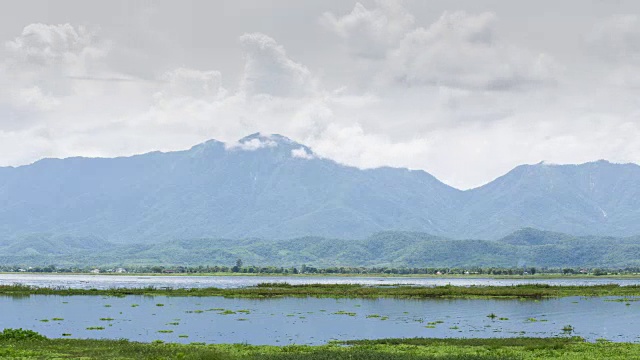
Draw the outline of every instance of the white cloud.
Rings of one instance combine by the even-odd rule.
[[[631,62],[640,65],[640,17],[636,14],[621,14],[608,17],[595,24],[592,30],[587,37],[587,43],[594,54],[606,60],[626,63]]]
[[[75,28],[69,24],[51,25],[36,23],[25,27],[20,36],[4,44],[15,62],[19,62],[22,65],[30,65],[44,67],[58,65],[69,65],[84,66],[88,58],[102,57],[105,53],[103,49],[94,45],[94,36],[84,27]]]
[[[13,91],[13,102],[17,107],[35,109],[42,111],[50,110],[60,105],[60,101],[49,94],[44,94],[39,86],[31,86],[33,87],[17,89]]]
[[[291,150],[291,156],[295,158],[299,158],[308,160],[313,159],[315,158],[313,154],[313,153],[307,151],[307,149],[303,147],[302,147]]]
[[[591,54],[605,65],[604,83],[623,88],[640,88],[640,17],[636,14],[621,14],[607,17],[596,23],[586,38],[586,44]]]
[[[183,97],[183,96],[196,98],[211,99],[222,97],[226,94],[226,90],[222,88],[221,75],[220,71],[202,71],[185,68],[178,68],[167,72],[160,78],[167,83],[163,92],[164,96]]]
[[[278,146],[277,142],[274,141],[268,138],[254,138],[243,141],[241,141],[230,143],[226,143],[224,147],[228,150],[236,150],[253,151],[264,148],[273,148]]]
[[[245,51],[245,65],[244,72],[241,82],[241,89],[248,95],[267,95],[283,97],[300,97],[313,94],[316,87],[315,80],[305,66],[295,62],[288,57],[284,48],[269,36],[259,33],[243,34],[240,39]]]
[[[390,56],[392,80],[411,85],[431,85],[473,89],[506,90],[525,87],[534,84],[552,81],[553,61],[546,55],[533,53],[504,44],[495,39],[494,30],[495,15],[491,13],[484,13],[476,15],[457,12],[444,14],[428,28],[419,28],[407,34]]]
[[[349,51],[357,56],[375,59],[384,58],[388,50],[396,45],[412,27],[415,18],[397,1],[388,1],[376,0],[376,7],[370,10],[360,3],[356,3],[351,13],[340,17],[328,12],[321,17],[321,23],[330,30],[334,32],[344,40]]]

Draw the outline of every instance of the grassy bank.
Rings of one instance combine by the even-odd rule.
[[[468,287],[454,286],[421,287],[401,286],[391,286],[373,287],[354,284],[325,284],[291,285],[284,283],[265,283],[252,287],[228,289],[210,288],[177,289],[165,288],[149,288],[90,289],[49,288],[20,285],[0,285],[0,295],[11,296],[46,295],[60,295],[64,296],[81,295],[124,296],[130,295],[193,296],[220,296],[234,298],[320,297],[343,298],[404,298],[419,299],[442,298],[502,298],[537,299],[574,296],[640,296],[640,286],[599,285],[593,286],[553,286],[541,284],[533,284],[510,286],[472,286]]]
[[[349,342],[349,347],[338,343],[319,346],[254,346],[238,344],[208,345],[192,345],[129,342],[125,340],[32,339],[8,339],[0,340],[0,358],[13,358],[36,359],[45,358],[68,359],[221,359],[234,360],[257,359],[284,360],[322,360],[345,359],[358,360],[373,359],[411,360],[418,359],[462,360],[479,359],[486,360],[509,359],[567,359],[571,360],[612,359],[631,359],[640,357],[640,344],[600,342],[588,343],[579,338],[518,338],[496,339],[397,339]]]

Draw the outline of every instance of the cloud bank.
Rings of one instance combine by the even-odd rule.
[[[640,106],[637,101],[640,89],[640,21],[637,15],[606,16],[595,21],[579,40],[579,56],[589,74],[581,73],[552,53],[513,41],[502,32],[500,16],[494,12],[444,11],[425,23],[401,2],[379,1],[367,6],[357,3],[345,13],[332,10],[318,13],[313,25],[337,46],[307,43],[301,49],[324,45],[341,69],[324,67],[324,63],[304,64],[304,53],[287,51],[286,44],[263,32],[242,33],[235,39],[242,54],[234,60],[241,63],[239,76],[230,76],[214,68],[197,68],[180,64],[169,67],[154,66],[153,78],[130,72],[129,67],[116,61],[125,47],[95,28],[72,24],[29,24],[5,41],[0,66],[0,165],[20,165],[45,157],[126,155],[155,150],[178,150],[212,138],[228,142],[233,149],[254,150],[270,145],[258,139],[236,143],[249,133],[280,133],[312,148],[313,155],[303,148],[293,150],[291,156],[304,159],[320,156],[362,168],[394,166],[425,170],[459,189],[478,186],[525,162],[577,163],[605,158],[612,161],[640,163]]]

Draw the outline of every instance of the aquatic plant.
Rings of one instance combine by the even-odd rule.
[[[332,314],[339,315],[356,316],[356,313],[352,312],[349,312],[341,310],[336,312],[335,312]]]
[[[5,328],[0,334],[0,340],[43,340],[48,339],[44,336],[39,333],[32,330],[24,329],[20,328],[16,329],[10,328]]]
[[[562,329],[563,332],[568,333],[573,332],[575,328],[570,325],[565,325]]]

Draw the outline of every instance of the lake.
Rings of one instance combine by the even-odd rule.
[[[508,300],[438,300],[287,298],[263,300],[201,297],[130,296],[124,297],[31,295],[22,297],[0,296],[1,315],[0,328],[22,328],[35,330],[49,337],[56,338],[68,334],[73,338],[124,338],[135,341],[149,342],[155,340],[170,342],[239,343],[280,345],[289,344],[323,344],[331,340],[390,338],[401,337],[543,337],[577,335],[592,341],[602,338],[614,341],[639,342],[638,324],[640,320],[640,298],[624,299],[613,297],[599,297],[593,298],[571,297],[536,301]],[[570,324],[575,330],[570,333],[563,332],[562,328]],[[493,313],[495,318],[487,317]]]
[[[307,276],[298,277],[292,276],[147,276],[125,275],[74,275],[52,274],[0,274],[0,285],[20,284],[44,287],[57,287],[91,289],[131,288],[152,286],[158,288],[200,288],[204,287],[235,288],[251,286],[267,282],[286,282],[292,284],[357,284],[378,286],[396,284],[420,286],[441,286],[450,284],[456,286],[470,286],[474,285],[497,286],[509,286],[521,284],[546,284],[568,286],[583,286],[613,284],[618,284],[623,286],[634,285],[640,285],[640,278],[631,279],[627,278],[557,278],[551,279],[529,278],[512,278],[506,279],[484,278],[465,278],[369,277]]]

